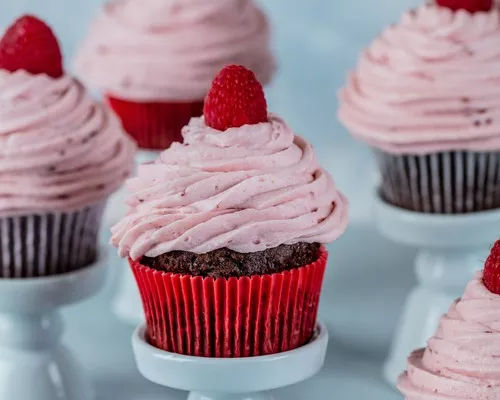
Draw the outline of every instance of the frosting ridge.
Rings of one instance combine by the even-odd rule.
[[[331,242],[342,234],[347,224],[347,201],[337,189],[330,175],[319,166],[311,145],[298,136],[277,115],[269,114],[269,122],[229,129],[223,132],[208,127],[202,118],[194,118],[183,131],[184,143],[175,143],[154,162],[139,167],[138,176],[126,182],[132,194],[128,201],[130,208],[128,215],[112,229],[112,244],[118,247],[120,256],[137,259],[145,255],[153,257],[175,250],[204,253],[224,247],[242,253],[260,251],[280,245],[302,242]]]
[[[500,42],[500,10],[495,8],[489,12],[469,13],[463,10],[455,12],[435,5],[424,5],[403,15],[399,23],[386,29],[361,56],[357,70],[350,74],[345,88],[341,91],[339,116],[344,125],[357,137],[373,146],[392,153],[423,154],[438,151],[465,150],[482,151],[500,149],[500,49],[494,44]]]
[[[0,69],[0,214],[49,212],[54,210],[69,211],[94,204],[105,199],[119,187],[129,173],[133,162],[134,144],[122,130],[118,120],[102,105],[94,103],[80,83],[68,75],[55,79],[43,74],[33,75],[21,70],[12,73]]]
[[[270,28],[266,15],[250,0],[219,0],[215,1],[195,0],[116,0],[106,4],[92,25],[90,31],[77,56],[75,66],[79,75],[90,85],[105,91],[112,95],[135,101],[195,101],[203,99],[216,73],[227,64],[241,64],[252,70],[263,84],[269,82],[275,69],[275,62],[270,50]]]

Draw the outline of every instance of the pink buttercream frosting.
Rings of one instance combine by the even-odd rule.
[[[242,253],[260,251],[280,245],[302,242],[330,242],[339,237],[346,228],[348,207],[347,201],[335,185],[329,173],[320,167],[310,144],[298,136],[277,116],[269,114],[269,122],[229,129],[223,132],[208,127],[202,118],[194,118],[183,131],[184,144],[176,143],[162,153],[155,163],[141,165],[137,178],[130,179],[127,184],[132,194],[128,202],[130,210],[127,216],[112,229],[112,244],[118,247],[120,256],[138,259],[144,255],[153,257],[175,250],[204,253],[224,247]]]
[[[90,86],[96,87],[114,96],[135,101],[198,101],[204,98],[216,73],[228,64],[241,64],[254,71],[260,81],[265,84],[269,82],[275,69],[275,62],[270,50],[270,28],[266,15],[250,0],[116,0],[106,4],[94,23],[77,57],[75,65],[78,73]]]
[[[102,201],[120,186],[131,169],[135,145],[123,132],[118,121],[106,108],[93,102],[79,82],[67,75],[56,80],[43,74],[33,75],[21,70],[13,73],[0,69],[0,215],[26,214],[55,211],[70,211]]]
[[[357,70],[350,75],[346,86],[340,93],[340,119],[355,136],[375,147],[393,153],[423,154],[440,151],[467,150],[474,151],[488,151],[500,149],[500,46],[500,11],[496,8],[489,12],[470,13],[463,11],[453,12],[449,9],[433,5],[425,5],[405,14],[398,24],[387,28],[362,55]]]
[[[399,379],[398,387],[408,400],[500,400],[500,296],[492,293],[482,283],[482,273],[478,273],[467,286],[463,297],[454,304],[446,315],[442,317],[437,333],[429,341],[426,349],[414,352],[409,358],[408,371]]]

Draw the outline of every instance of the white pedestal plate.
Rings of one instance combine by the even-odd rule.
[[[145,338],[145,325],[140,325],[134,333],[132,341],[137,365],[142,375],[149,380],[160,385],[181,390],[190,391],[188,400],[273,400],[272,396],[265,392],[297,383],[310,378],[318,372],[323,366],[328,342],[328,333],[324,324],[318,324],[316,335],[309,344],[295,350],[274,355],[256,357],[229,359],[193,357],[179,355],[160,350],[148,344]]]

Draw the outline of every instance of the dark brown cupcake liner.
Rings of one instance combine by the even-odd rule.
[[[104,202],[77,211],[56,213],[10,216],[0,217],[0,278],[29,278],[62,274],[74,271],[84,267],[94,262],[97,256],[98,236],[102,214],[105,206]]]
[[[323,246],[318,260],[312,264],[275,274],[236,278],[206,278],[161,272],[149,267],[141,265],[139,261],[130,261],[140,292],[146,317],[148,340],[153,346],[174,353],[203,357],[221,357],[225,358],[257,356],[282,352],[297,348],[307,343],[313,335],[316,323],[321,290],[328,254]]]
[[[377,162],[381,173],[380,194],[384,200],[393,205],[410,210],[428,213],[453,214],[483,211],[500,207],[500,152],[474,152],[460,151],[444,152],[426,155],[397,155],[375,150]]]

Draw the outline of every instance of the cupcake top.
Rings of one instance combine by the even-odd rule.
[[[103,106],[92,101],[80,83],[63,72],[59,48],[53,33],[46,24],[35,17],[26,16],[17,20],[7,31],[0,42],[0,214],[4,215],[40,213],[54,211],[71,211],[102,201],[118,188],[128,175],[133,161],[134,144],[123,132],[118,121]]]
[[[424,154],[433,152],[458,150],[487,151],[500,149],[500,38],[500,11],[489,4],[476,10],[443,6],[448,3],[457,5],[458,1],[438,0],[440,4],[427,4],[404,14],[400,22],[387,28],[362,55],[357,70],[350,74],[346,87],[340,93],[340,119],[354,135],[372,146],[391,153]],[[482,2],[470,2],[463,3],[481,5]]]
[[[98,88],[113,96],[134,101],[198,101],[204,98],[216,73],[227,64],[238,63],[252,69],[263,83],[268,83],[275,69],[275,62],[270,50],[270,28],[265,14],[250,0],[116,0],[106,4],[93,24],[76,60],[76,68],[79,75],[90,85]]]
[[[113,228],[112,243],[118,247],[121,256],[139,260],[142,256],[155,257],[174,250],[187,251],[200,254],[223,248],[242,253],[258,252],[284,244],[332,242],[344,232],[347,222],[347,201],[336,187],[331,177],[319,164],[309,143],[295,134],[287,124],[277,115],[267,113],[263,91],[252,72],[238,66],[229,66],[217,76],[205,102],[204,117],[192,119],[183,131],[184,143],[175,143],[161,154],[155,162],[139,166],[138,177],[128,180],[127,185],[132,194],[128,202],[130,210],[127,216]]]
[[[495,245],[486,263],[484,273],[478,273],[467,286],[461,299],[454,303],[447,314],[443,316],[436,334],[429,341],[426,349],[417,351],[410,355],[407,372],[398,380],[398,387],[408,400],[419,399],[480,400],[495,400],[500,398],[500,294],[500,240]]]

